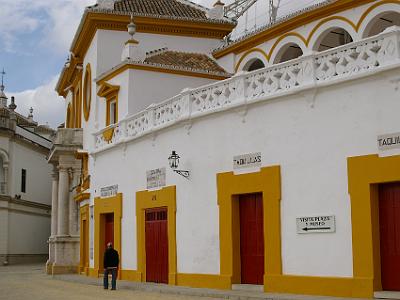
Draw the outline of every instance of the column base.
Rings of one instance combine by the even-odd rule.
[[[52,275],[60,274],[79,273],[79,236],[56,236],[52,238],[48,242],[52,244],[49,248],[52,253],[50,253],[50,257],[54,260],[53,262],[49,261],[46,265],[46,270],[47,274]]]
[[[74,274],[78,273],[79,267],[80,266],[74,265],[61,265],[53,264],[51,268],[51,275],[66,274]]]

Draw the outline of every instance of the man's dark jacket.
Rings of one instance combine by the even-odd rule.
[[[115,249],[111,248],[107,248],[104,254],[104,268],[107,268],[118,267],[119,263],[119,255],[117,251]]]

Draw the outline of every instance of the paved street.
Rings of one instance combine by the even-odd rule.
[[[200,299],[205,300],[211,300],[215,298],[185,296],[138,291],[123,289],[113,291],[109,290],[105,290],[101,287],[97,286],[58,280],[44,274],[44,266],[40,265],[31,265],[27,266],[8,266],[6,267],[0,266],[0,299],[3,300],[61,300],[90,300],[94,299],[99,300],[106,299],[110,300],[114,299],[145,300],[153,300],[160,299],[171,300],[175,299],[180,300],[185,300],[189,299],[194,300]]]

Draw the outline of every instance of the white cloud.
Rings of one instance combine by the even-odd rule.
[[[15,96],[15,100],[17,107],[16,111],[21,114],[27,116],[29,112],[30,107],[34,107],[34,120],[41,124],[45,124],[48,123],[51,127],[55,128],[59,125],[64,122],[65,107],[63,98],[58,96],[54,89],[58,79],[58,75],[45,84],[33,90],[28,90],[17,93],[7,92],[7,97]]]
[[[9,52],[15,52],[14,44],[20,36],[35,32],[37,30],[41,30],[43,34],[40,38],[42,47],[51,47],[52,51],[67,52],[85,7],[95,3],[95,0],[59,0],[55,1],[47,0],[2,0],[0,15],[0,34],[3,38],[0,41],[0,47]]]

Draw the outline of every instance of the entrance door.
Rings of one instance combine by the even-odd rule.
[[[240,242],[241,264],[241,282],[244,284],[256,284],[263,285],[264,266],[264,245],[263,222],[263,216],[262,193],[256,193],[254,194],[239,195],[240,223]]]
[[[167,212],[167,208],[159,208],[157,209],[148,209],[145,213],[145,233],[146,267],[146,282],[168,283],[168,253]]]
[[[108,213],[110,214],[105,214],[105,235],[104,237],[105,249],[107,248],[107,244],[110,242],[114,245],[114,214],[112,213]]]
[[[397,183],[383,184],[379,186],[379,212],[380,234],[381,275],[382,285],[383,290],[400,291],[400,182]]]
[[[89,265],[88,254],[88,235],[87,224],[87,220],[82,220],[82,233],[83,233],[81,238],[82,240],[82,260],[81,258],[82,263],[81,264],[83,268],[80,272],[84,272],[86,267],[90,266]]]

